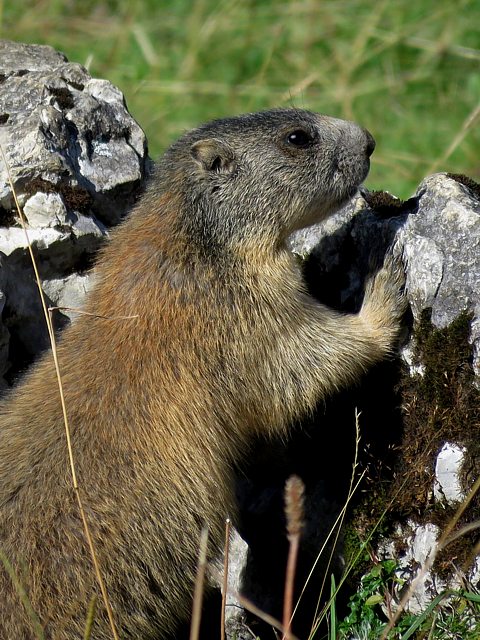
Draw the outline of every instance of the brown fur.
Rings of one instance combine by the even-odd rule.
[[[231,473],[233,463],[240,463],[254,432],[280,432],[335,389],[356,380],[370,364],[385,356],[393,345],[403,307],[401,269],[390,260],[369,285],[359,315],[342,315],[316,302],[306,292],[296,263],[283,244],[290,231],[326,216],[352,195],[365,176],[374,141],[357,125],[294,109],[270,111],[212,123],[183,136],[164,156],[148,191],[127,220],[114,232],[97,265],[97,284],[85,307],[88,312],[108,316],[139,315],[137,319],[111,320],[81,316],[62,334],[59,356],[79,483],[105,582],[121,637],[160,638],[175,628],[175,622],[189,615],[200,528],[208,523],[211,555],[221,548],[225,517],[235,515]],[[48,637],[57,640],[81,638],[90,599],[98,591],[71,482],[59,396],[50,354],[46,354],[2,405],[0,421],[0,547],[11,562]],[[30,619],[7,572],[0,567],[0,638],[34,638]],[[100,597],[92,637],[96,640],[111,637]],[[287,135],[300,130],[307,134],[305,145],[295,145]]]

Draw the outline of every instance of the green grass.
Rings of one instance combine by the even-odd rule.
[[[128,2],[109,0],[23,0],[0,0],[0,36],[30,43],[47,43],[65,52],[71,61],[87,64],[93,75],[107,78],[124,91],[130,109],[147,133],[152,157],[156,157],[182,131],[214,117],[284,105],[294,105],[358,121],[373,132],[378,144],[367,186],[373,189],[387,189],[402,197],[409,197],[419,181],[433,169],[465,173],[479,180],[480,112],[480,3],[476,0],[380,0],[376,3],[365,0],[195,0],[135,0]],[[456,147],[446,159],[451,144]]]

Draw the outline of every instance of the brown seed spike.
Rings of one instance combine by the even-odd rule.
[[[299,535],[304,527],[304,491],[305,487],[303,482],[300,477],[293,475],[288,478],[285,487],[285,511],[287,523],[287,534],[289,539],[293,536]]]

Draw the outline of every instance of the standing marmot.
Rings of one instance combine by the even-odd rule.
[[[370,364],[385,356],[393,345],[403,307],[401,269],[389,261],[369,284],[359,315],[342,315],[316,302],[306,292],[299,269],[284,243],[291,232],[328,216],[355,193],[368,171],[374,140],[358,125],[295,109],[284,109],[219,120],[188,133],[167,150],[143,198],[127,220],[114,232],[97,265],[97,284],[85,307],[98,316],[139,316],[125,321],[80,316],[62,335],[59,356],[79,483],[116,623],[123,638],[162,638],[189,614],[200,528],[208,523],[212,554],[222,546],[225,517],[235,513],[231,467],[244,456],[252,433],[281,431],[333,390],[357,379]],[[81,638],[89,603],[97,586],[72,486],[60,403],[51,356],[46,354],[0,408],[0,549],[10,561],[49,639]],[[0,638],[12,640],[33,638],[32,622],[8,573],[0,566]],[[100,598],[92,636],[96,640],[112,637]]]

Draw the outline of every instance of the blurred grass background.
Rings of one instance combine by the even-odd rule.
[[[151,155],[155,158],[177,135],[201,122],[216,117],[277,106],[292,105],[358,121],[375,135],[377,145],[367,186],[372,189],[386,189],[401,197],[409,197],[423,177],[434,170],[461,172],[480,180],[480,0],[471,0],[269,0],[131,0],[0,0],[0,37],[19,41],[47,44],[63,51],[69,59],[87,65],[92,75],[109,79],[125,93],[129,109],[147,133]]]

